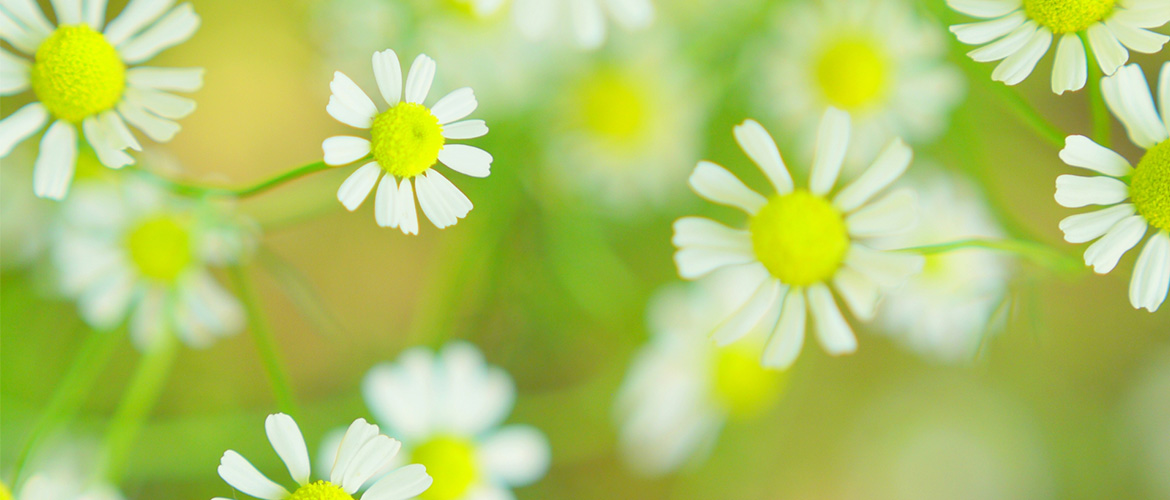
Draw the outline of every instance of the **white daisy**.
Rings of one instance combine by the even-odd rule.
[[[368,406],[378,421],[402,438],[404,460],[423,464],[434,478],[434,485],[422,497],[431,500],[486,500],[512,498],[509,488],[527,485],[543,477],[549,466],[550,455],[547,441],[540,431],[525,425],[501,425],[511,411],[516,394],[512,379],[500,368],[487,365],[479,351],[472,345],[462,342],[448,343],[437,355],[424,348],[413,348],[403,353],[396,363],[384,363],[371,369],[363,382],[363,392]],[[323,448],[325,456],[334,452],[338,444],[327,439]]]
[[[1059,36],[1051,81],[1052,91],[1057,94],[1081,89],[1087,81],[1088,65],[1086,50],[1082,38],[1087,39],[1093,56],[1104,73],[1110,76],[1127,62],[1130,50],[1150,54],[1158,52],[1170,37],[1149,30],[1170,22],[1170,5],[1164,0],[947,0],[948,5],[955,10],[970,16],[988,20],[952,26],[951,30],[962,43],[983,46],[968,53],[971,58],[980,62],[1001,61],[992,74],[993,79],[1011,85],[1018,84],[1028,77],[1052,45],[1055,36]]]
[[[854,119],[854,130],[849,160],[866,161],[874,156],[892,136],[902,137],[912,144],[931,141],[946,129],[949,114],[965,94],[965,85],[960,71],[946,61],[946,40],[942,30],[916,13],[912,6],[901,0],[838,0],[825,3],[813,2],[798,3],[783,11],[777,23],[776,38],[763,45],[766,75],[757,91],[757,102],[775,111],[791,130],[801,131],[802,143],[807,145],[823,110],[830,106],[848,111]]]
[[[1144,75],[1137,65],[1125,66],[1114,75],[1103,79],[1102,88],[1108,107],[1125,127],[1132,142],[1146,151],[1135,168],[1121,155],[1081,135],[1069,136],[1059,157],[1068,165],[1087,169],[1103,175],[1086,176],[1064,175],[1057,178],[1055,199],[1060,205],[1071,208],[1100,205],[1109,207],[1065,218],[1059,225],[1069,243],[1083,243],[1096,240],[1085,252],[1085,262],[1101,275],[1111,272],[1124,254],[1139,243],[1151,227],[1153,233],[1138,257],[1129,288],[1129,300],[1135,308],[1156,311],[1164,301],[1170,281],[1170,143],[1167,139],[1170,126],[1170,61],[1162,65],[1158,95],[1161,118]]]
[[[189,39],[201,23],[190,2],[171,8],[174,0],[132,0],[118,17],[105,25],[106,0],[52,1],[58,25],[51,25],[34,0],[1,0],[0,5],[0,38],[34,60],[29,60],[0,49],[0,95],[11,95],[31,89],[37,99],[0,121],[0,158],[7,156],[13,147],[52,121],[42,139],[34,173],[33,189],[37,196],[61,200],[67,194],[78,153],[78,128],[104,165],[116,169],[135,162],[125,149],[142,150],[127,126],[127,121],[156,142],[167,142],[181,129],[175,121],[188,115],[195,110],[195,101],[171,94],[170,91],[192,92],[202,87],[202,68],[163,68],[138,66],[168,48]]]
[[[690,286],[672,286],[657,294],[651,303],[648,316],[651,340],[636,356],[617,396],[615,414],[620,427],[619,442],[623,457],[639,472],[652,475],[664,474],[701,459],[709,452],[726,422],[751,419],[774,407],[786,386],[786,373],[763,368],[759,362],[763,346],[762,332],[719,349],[707,335],[717,326],[717,319],[735,311],[752,290],[744,287],[745,272],[723,272]]]
[[[0,482],[0,500],[125,500],[125,496],[112,485],[94,479],[99,457],[97,443],[87,438],[68,435],[53,436],[45,450],[39,447],[29,467],[25,469],[15,488],[10,492],[5,484]]]
[[[739,208],[751,216],[747,229],[733,229],[706,218],[686,217],[674,223],[675,260],[681,277],[694,280],[722,267],[744,266],[754,271],[752,296],[712,333],[717,343],[725,345],[741,337],[766,318],[771,334],[762,359],[767,367],[787,367],[795,361],[803,344],[807,315],[810,310],[817,337],[829,355],[851,354],[858,346],[853,332],[837,305],[828,285],[832,285],[859,319],[867,320],[873,317],[881,289],[895,286],[924,266],[921,255],[874,250],[864,240],[893,234],[914,224],[916,200],[912,191],[901,188],[869,204],[869,200],[890,185],[908,168],[913,152],[899,139],[895,139],[860,177],[831,197],[850,141],[850,116],[834,107],[826,111],[819,128],[808,189],[797,189],[771,136],[752,119],[735,128],[735,137],[744,151],[768,177],[778,194],[766,198],[752,190],[721,166],[705,161],[699,163],[689,181],[696,192],[710,201]]]
[[[251,239],[242,222],[234,221],[208,204],[174,197],[147,183],[123,178],[121,183],[97,182],[78,185],[76,194],[62,206],[60,227],[50,252],[64,294],[77,300],[83,319],[97,329],[112,329],[128,319],[131,338],[139,349],[150,350],[165,335],[176,335],[192,347],[206,346],[218,337],[236,333],[243,328],[244,316],[240,303],[209,273],[209,266],[220,266],[236,261]]]
[[[429,92],[436,68],[435,62],[424,54],[414,60],[403,84],[402,73],[397,54],[392,49],[373,54],[374,73],[380,93],[390,107],[380,113],[372,100],[346,75],[336,71],[330,86],[332,93],[326,110],[336,119],[353,127],[370,130],[371,139],[349,136],[330,137],[323,142],[324,160],[328,165],[343,165],[366,159],[370,159],[345,180],[338,191],[338,200],[351,212],[365,200],[376,185],[375,218],[379,226],[400,228],[406,235],[419,233],[414,193],[425,215],[440,229],[454,225],[471,210],[472,204],[465,195],[433,167],[439,161],[456,172],[475,177],[489,176],[492,156],[484,150],[468,145],[447,143],[448,140],[469,139],[483,136],[489,131],[483,120],[462,120],[477,108],[477,101],[471,88],[462,88],[449,93],[428,109],[423,103]]]
[[[532,40],[543,40],[556,35],[567,25],[573,40],[580,47],[590,49],[599,47],[604,43],[607,33],[606,17],[610,18],[621,27],[630,30],[643,29],[652,23],[655,13],[651,0],[515,0],[512,8],[517,26],[522,35]],[[486,4],[491,5],[500,3],[499,0],[470,0],[477,5]]]
[[[882,331],[907,347],[931,359],[943,362],[956,362],[974,359],[986,335],[994,330],[991,319],[1003,303],[1009,276],[1008,262],[1001,254],[978,249],[967,249],[927,256],[923,272],[911,278],[893,294],[883,300],[877,316]],[[960,175],[938,173],[911,183],[920,197],[920,221],[911,232],[882,240],[880,247],[893,249],[936,244],[972,238],[1002,238],[1003,234],[976,187]]]
[[[296,422],[288,414],[270,414],[265,421],[266,433],[273,448],[286,466],[297,487],[292,493],[260,472],[239,453],[229,449],[223,454],[218,469],[220,477],[235,489],[248,495],[265,500],[354,500],[354,494],[368,484],[368,488],[360,496],[360,500],[399,500],[415,497],[427,490],[432,481],[424,466],[417,464],[396,467],[392,465],[401,446],[398,441],[380,433],[378,426],[359,418],[350,425],[335,453],[326,458],[327,479],[311,481],[310,459],[304,438]]]

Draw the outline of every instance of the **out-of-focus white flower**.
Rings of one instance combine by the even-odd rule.
[[[97,443],[89,438],[70,435],[56,435],[38,448],[18,482],[11,492],[7,489],[7,485],[0,482],[0,500],[125,500],[123,494],[114,486],[95,479],[99,455]]]
[[[579,47],[590,49],[599,47],[606,41],[608,17],[620,26],[628,30],[637,30],[645,28],[653,22],[655,13],[651,0],[514,0],[512,8],[518,29],[525,36],[533,40],[543,40],[568,32]],[[501,0],[470,0],[478,4],[490,3],[499,4]]]

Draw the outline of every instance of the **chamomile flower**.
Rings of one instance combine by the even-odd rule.
[[[413,348],[403,353],[397,362],[381,364],[370,370],[363,383],[363,391],[367,404],[377,420],[402,439],[404,460],[423,464],[434,478],[434,485],[420,497],[429,500],[479,500],[511,498],[510,488],[527,485],[541,478],[548,469],[550,456],[546,439],[537,429],[523,425],[500,426],[510,412],[515,398],[515,389],[511,378],[500,368],[486,365],[481,353],[469,343],[449,343],[436,354],[424,348]],[[338,444],[327,441],[322,449],[325,455],[331,454]]]
[[[280,413],[269,415],[264,423],[267,437],[297,486],[291,493],[281,485],[268,478],[237,452],[229,450],[223,454],[218,469],[220,477],[235,489],[253,497],[265,500],[354,500],[354,495],[366,485],[367,489],[359,496],[360,500],[399,500],[413,498],[427,490],[432,482],[423,465],[413,464],[395,468],[393,464],[401,445],[398,441],[380,433],[379,427],[359,418],[350,425],[335,453],[325,458],[325,466],[329,471],[325,479],[312,480],[309,454],[303,435],[292,417]]]
[[[786,373],[763,368],[759,362],[763,346],[763,335],[754,335],[718,349],[707,335],[717,326],[717,319],[734,311],[752,290],[744,288],[744,272],[722,272],[691,285],[670,287],[657,294],[649,308],[650,341],[635,357],[617,397],[615,415],[620,426],[619,443],[623,457],[639,472],[652,475],[664,474],[701,459],[709,452],[725,423],[752,419],[775,406],[785,388]]]
[[[1008,262],[1001,255],[976,248],[926,256],[923,272],[912,277],[894,293],[883,300],[877,316],[881,331],[910,349],[930,359],[942,362],[959,362],[974,359],[986,335],[994,331],[993,317],[1003,303],[1009,276]],[[884,239],[879,246],[893,249],[944,243],[973,238],[1001,238],[1003,234],[975,186],[960,175],[940,173],[914,180],[911,184],[920,198],[920,221],[911,231]]]
[[[176,198],[148,183],[124,178],[122,182],[88,183],[79,185],[76,193],[62,206],[60,227],[50,252],[59,278],[62,293],[77,300],[82,318],[96,329],[111,329],[127,322],[132,341],[140,350],[149,350],[167,335],[175,335],[192,347],[203,347],[223,336],[241,331],[245,319],[240,303],[210,274],[209,267],[226,265],[239,259],[252,238],[245,224],[202,202]]]
[[[1124,254],[1139,243],[1149,231],[1153,233],[1138,256],[1129,288],[1129,300],[1135,308],[1156,311],[1165,299],[1170,281],[1170,139],[1170,61],[1162,65],[1158,95],[1161,118],[1144,75],[1137,65],[1122,67],[1114,76],[1103,78],[1102,89],[1108,107],[1128,131],[1131,141],[1146,151],[1135,167],[1119,154],[1083,136],[1069,136],[1059,156],[1067,165],[1088,169],[1102,175],[1087,176],[1063,175],[1057,178],[1055,199],[1060,205],[1071,208],[1099,205],[1108,207],[1064,218],[1059,225],[1069,243],[1083,243],[1096,240],[1084,253],[1085,263],[1101,275],[1111,272]]]
[[[399,228],[406,234],[418,234],[415,194],[425,215],[440,229],[454,225],[471,210],[472,204],[465,195],[433,167],[440,162],[457,172],[474,177],[489,176],[492,156],[484,150],[464,144],[451,144],[446,141],[481,137],[489,131],[483,120],[462,120],[477,108],[477,101],[471,88],[463,88],[453,91],[428,108],[423,104],[429,92],[436,68],[435,62],[424,54],[414,60],[403,84],[401,67],[396,52],[388,49],[373,55],[374,73],[380,93],[390,108],[380,112],[370,98],[346,75],[337,71],[330,85],[332,91],[327,110],[335,119],[353,127],[370,130],[370,139],[350,136],[330,137],[323,142],[324,160],[328,165],[343,165],[366,159],[370,159],[343,182],[338,192],[338,200],[352,212],[367,198],[376,185],[375,220],[379,226]]]
[[[757,164],[771,182],[777,193],[769,197],[758,194],[721,166],[705,161],[699,163],[690,178],[691,187],[701,196],[713,202],[739,208],[751,216],[746,229],[736,229],[702,217],[684,217],[674,224],[675,261],[681,277],[694,280],[721,268],[744,266],[752,271],[752,296],[713,331],[714,340],[722,346],[739,339],[767,318],[763,327],[771,332],[762,360],[769,367],[789,367],[801,352],[809,311],[820,343],[831,356],[854,352],[858,344],[830,289],[830,284],[859,319],[872,319],[881,290],[898,285],[923,267],[923,257],[915,254],[875,250],[864,241],[898,232],[914,224],[916,200],[912,191],[901,188],[873,202],[869,202],[906,171],[913,153],[900,139],[895,139],[856,180],[832,196],[850,140],[850,116],[834,107],[826,111],[819,128],[808,188],[797,189],[772,138],[756,121],[748,120],[735,128],[735,137],[746,154]]]
[[[960,72],[945,60],[946,46],[944,33],[933,23],[919,16],[907,2],[900,0],[841,0],[826,3],[804,2],[784,10],[778,21],[777,37],[762,46],[766,51],[766,75],[757,91],[757,101],[774,111],[790,130],[798,131],[806,138],[812,135],[823,110],[830,106],[850,112],[854,122],[850,160],[866,161],[876,155],[891,137],[901,137],[912,144],[929,142],[945,131],[949,114],[964,96],[965,86]]]
[[[607,23],[606,18],[610,18],[621,27],[631,31],[645,28],[652,23],[655,13],[651,0],[515,0],[512,8],[518,29],[522,35],[532,40],[544,40],[557,34],[566,26],[575,44],[585,49],[595,49],[603,44],[607,35]],[[489,7],[500,4],[500,0],[470,0],[477,5],[485,4]]]
[[[1105,75],[1111,75],[1127,62],[1130,52],[1157,53],[1170,38],[1150,30],[1170,22],[1170,5],[1164,0],[947,0],[948,5],[956,11],[985,20],[952,26],[951,30],[962,43],[982,46],[968,53],[971,58],[980,62],[1001,61],[991,76],[995,80],[1014,86],[1026,79],[1051,46],[1055,37],[1059,37],[1051,80],[1052,91],[1057,94],[1081,89],[1087,81],[1088,59],[1083,39],[1087,40],[1093,56]]]
[[[195,110],[195,101],[169,93],[173,91],[192,92],[202,87],[202,68],[163,68],[139,66],[164,50],[188,39],[201,23],[189,2],[172,8],[173,0],[132,0],[118,17],[105,25],[106,0],[53,1],[58,26],[52,26],[33,0],[5,0],[0,3],[0,38],[33,60],[0,49],[0,95],[17,94],[31,89],[36,99],[0,121],[0,158],[7,156],[14,146],[50,124],[41,141],[33,175],[33,189],[37,196],[61,200],[67,195],[77,159],[79,129],[104,166],[117,169],[135,162],[125,149],[141,150],[139,143],[127,126],[127,121],[156,142],[167,142],[181,129],[175,121],[188,115]]]
[[[123,494],[112,485],[94,479],[99,456],[97,443],[89,438],[71,435],[59,435],[51,437],[47,446],[38,450],[13,489],[9,491],[6,484],[0,482],[0,500],[125,500]]]

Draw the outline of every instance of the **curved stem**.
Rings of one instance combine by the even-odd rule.
[[[178,350],[178,340],[168,333],[154,350],[143,355],[123,398],[110,422],[104,441],[104,462],[106,478],[111,484],[118,484],[123,476],[127,459],[133,443],[144,421],[154,406],[164,386]]]
[[[231,196],[243,198],[262,193],[296,179],[321,171],[333,168],[322,161],[307,164],[252,185],[236,188],[215,187],[192,185],[170,180],[164,180],[178,193],[194,196],[208,195],[217,196]]]
[[[271,384],[279,409],[295,417],[299,414],[294,394],[278,354],[272,332],[264,315],[250,279],[242,266],[232,266],[231,274],[236,284],[248,318],[249,325],[248,329],[254,341]]]
[[[46,435],[58,425],[70,419],[77,411],[92,387],[97,377],[108,363],[121,337],[118,332],[91,330],[69,369],[58,383],[39,420],[35,423],[18,455],[12,470],[9,484],[15,486],[19,480],[22,469],[38,444]]]
[[[1056,272],[1070,276],[1082,272],[1084,267],[1079,260],[1064,254],[1038,242],[1013,239],[967,239],[951,242],[899,249],[899,251],[912,252],[928,255],[942,254],[959,250],[975,248],[1013,253],[1034,263]]]

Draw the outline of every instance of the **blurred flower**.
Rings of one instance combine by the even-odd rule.
[[[767,318],[764,328],[773,329],[762,359],[766,367],[787,367],[794,362],[803,345],[807,310],[811,310],[818,340],[830,355],[848,354],[856,350],[856,339],[828,287],[830,281],[859,320],[872,319],[881,289],[893,287],[923,268],[921,255],[875,250],[862,242],[866,239],[894,234],[912,225],[915,218],[915,196],[909,189],[899,189],[872,203],[866,203],[898,178],[909,165],[913,152],[900,140],[896,138],[861,176],[830,199],[849,144],[850,115],[831,107],[822,118],[808,189],[797,189],[771,136],[752,119],[735,128],[735,137],[744,151],[768,177],[778,194],[766,198],[752,190],[721,166],[705,161],[699,163],[689,181],[694,190],[708,200],[741,209],[751,216],[748,229],[734,229],[706,218],[685,217],[674,223],[675,262],[683,279],[696,279],[722,267],[745,266],[751,270],[753,295],[712,333],[715,341],[723,346],[742,337]]]
[[[1170,281],[1170,143],[1167,139],[1170,121],[1170,61],[1162,66],[1158,92],[1162,119],[1156,107],[1144,75],[1137,65],[1126,66],[1112,76],[1103,79],[1102,88],[1108,107],[1126,128],[1133,143],[1147,150],[1135,168],[1121,155],[1083,136],[1069,136],[1059,157],[1068,165],[1087,169],[1104,175],[1090,176],[1063,175],[1057,178],[1055,199],[1062,207],[1077,208],[1093,205],[1106,205],[1110,207],[1064,218],[1059,225],[1069,243],[1081,243],[1096,240],[1085,252],[1085,262],[1101,275],[1112,271],[1123,255],[1141,241],[1151,226],[1155,230],[1138,257],[1129,288],[1130,303],[1135,307],[1155,312],[1164,301]]]
[[[974,17],[990,20],[952,26],[951,30],[961,42],[972,45],[985,45],[967,54],[978,62],[1002,61],[993,72],[992,79],[1011,85],[1018,84],[1028,77],[1051,46],[1054,35],[1059,35],[1051,82],[1052,91],[1057,94],[1081,89],[1087,81],[1087,56],[1082,37],[1086,37],[1093,54],[1105,75],[1113,75],[1128,59],[1130,50],[1150,54],[1158,52],[1170,37],[1147,30],[1160,27],[1170,21],[1170,10],[1164,0],[947,0],[948,5],[955,10]]]
[[[987,333],[993,331],[992,317],[1004,300],[1008,276],[1007,261],[1001,256],[985,250],[967,249],[926,256],[923,272],[910,278],[902,287],[882,301],[878,315],[883,332],[923,355],[942,362],[969,361],[976,355]],[[883,239],[878,247],[893,249],[944,243],[972,238],[1000,238],[1002,232],[976,188],[965,178],[955,174],[938,173],[909,183],[920,196],[920,220],[912,232]]]
[[[172,2],[160,0],[135,0],[103,30],[106,0],[52,2],[59,26],[51,25],[35,2],[28,0],[7,0],[0,11],[0,37],[24,54],[34,57],[33,62],[0,49],[0,95],[12,95],[31,88],[37,99],[0,121],[0,158],[7,156],[16,144],[40,130],[49,119],[53,120],[42,140],[33,175],[33,188],[37,196],[58,199],[66,197],[78,155],[77,132],[78,125],[103,165],[118,169],[135,161],[124,149],[142,149],[126,125],[127,121],[157,142],[167,142],[181,129],[175,121],[195,111],[195,101],[168,93],[172,91],[192,92],[202,87],[202,68],[132,67],[189,38],[201,23],[189,2],[165,12]]]
[[[733,312],[752,290],[744,286],[745,272],[721,272],[687,287],[673,286],[658,293],[649,307],[650,342],[635,357],[617,397],[615,414],[620,424],[620,448],[625,459],[640,472],[653,475],[668,473],[687,463],[705,458],[726,421],[751,419],[773,407],[783,393],[786,383],[786,373],[762,368],[759,361],[763,348],[763,331],[722,348],[716,347],[708,335],[718,326],[717,319]]]
[[[831,106],[848,111],[855,120],[849,160],[869,161],[891,137],[901,137],[913,144],[931,141],[945,130],[950,111],[958,104],[964,93],[964,82],[959,71],[945,60],[946,44],[942,31],[933,23],[921,18],[908,3],[900,0],[839,0],[825,3],[803,2],[784,10],[777,29],[778,37],[766,45],[766,78],[757,91],[757,101],[777,112],[790,128],[810,137],[824,108]]]
[[[89,438],[70,435],[54,435],[46,447],[39,447],[18,485],[9,493],[6,484],[0,483],[0,500],[125,500],[124,495],[112,485],[96,480],[94,476],[100,472],[96,467],[99,462],[97,443]]]
[[[617,57],[569,77],[572,82],[557,99],[548,119],[551,137],[545,162],[553,171],[553,176],[563,187],[621,209],[621,213],[639,213],[629,207],[638,203],[661,204],[679,193],[689,169],[679,167],[696,159],[701,140],[705,94],[698,86],[694,76],[664,43],[656,45],[644,44]]]
[[[338,199],[351,212],[365,200],[376,184],[375,217],[378,226],[399,228],[406,234],[418,234],[418,223],[415,205],[415,191],[424,214],[440,229],[454,225],[471,210],[472,204],[465,195],[433,167],[437,161],[460,173],[475,177],[489,176],[492,156],[482,149],[462,144],[447,144],[446,140],[475,138],[485,135],[488,130],[483,120],[462,120],[477,108],[477,103],[472,89],[465,87],[449,93],[430,108],[422,104],[429,92],[436,68],[435,62],[424,54],[416,58],[407,75],[404,89],[401,67],[396,52],[389,49],[373,55],[374,74],[382,97],[391,107],[380,113],[373,102],[354,82],[341,72],[336,72],[330,86],[332,92],[327,110],[335,119],[353,127],[370,130],[371,140],[350,136],[331,136],[323,142],[324,160],[328,165],[343,165],[364,159],[373,158],[347,178],[338,191]]]
[[[252,244],[244,222],[235,220],[207,203],[175,197],[155,186],[129,177],[117,182],[95,182],[79,184],[76,194],[62,206],[60,227],[50,252],[60,279],[61,292],[77,300],[83,319],[96,329],[112,329],[129,317],[129,331],[134,344],[141,350],[150,350],[165,335],[174,334],[194,348],[209,345],[215,338],[236,333],[243,328],[244,316],[239,302],[216,281],[207,268],[235,263]]]
[[[359,497],[363,500],[399,500],[415,497],[427,490],[432,481],[421,464],[413,464],[395,468],[392,464],[402,444],[380,432],[378,427],[359,418],[350,425],[336,453],[327,459],[328,480],[310,481],[310,460],[304,438],[295,421],[287,415],[279,413],[267,416],[265,424],[268,439],[298,486],[292,493],[269,479],[237,452],[228,449],[223,455],[217,471],[223,480],[240,492],[265,500],[352,500],[355,493],[369,482],[369,488]]]
[[[434,485],[421,497],[431,500],[478,500],[512,498],[508,488],[527,485],[541,478],[548,469],[550,457],[547,440],[537,429],[523,425],[500,426],[511,410],[515,397],[512,379],[502,369],[486,365],[481,353],[472,345],[462,342],[448,343],[437,355],[424,348],[416,347],[404,352],[396,363],[385,363],[371,369],[363,382],[363,392],[368,406],[379,421],[402,438],[406,460],[422,463],[435,479]],[[336,440],[326,440],[322,453],[327,456],[338,446]]]
[[[606,17],[610,17],[620,26],[629,30],[637,30],[649,26],[654,18],[654,7],[650,0],[515,0],[512,8],[518,28],[522,35],[532,40],[543,40],[562,32],[561,27],[568,24],[574,43],[583,48],[592,49],[602,46],[606,37]],[[501,4],[500,0],[470,0],[478,6],[485,5],[489,8]]]

